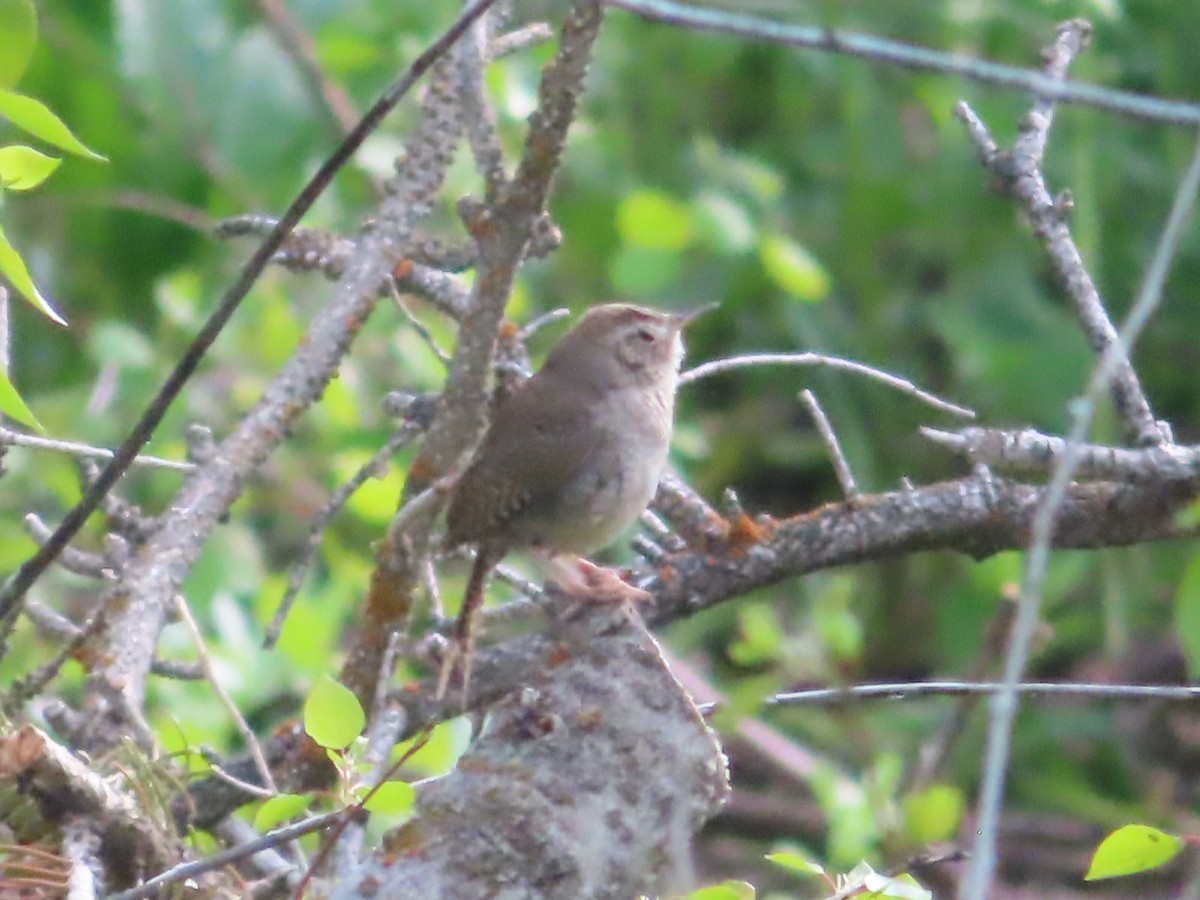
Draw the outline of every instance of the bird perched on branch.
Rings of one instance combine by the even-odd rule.
[[[459,656],[464,657],[464,695],[469,675],[472,623],[481,604],[486,576],[509,550],[531,550],[542,564],[550,563],[552,579],[570,592],[624,599],[641,593],[609,572],[578,558],[610,544],[648,507],[666,462],[673,425],[674,400],[683,353],[682,328],[705,309],[679,315],[621,303],[593,307],[552,349],[541,369],[500,404],[489,428],[456,486],[448,509],[445,546],[475,545],[477,554],[439,682],[440,696]]]

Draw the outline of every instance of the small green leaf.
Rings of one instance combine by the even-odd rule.
[[[21,257],[8,241],[2,229],[0,229],[0,272],[18,292],[55,323],[64,326],[68,323],[40,293],[34,284]]]
[[[5,373],[0,372],[0,412],[18,422],[41,433],[45,431],[36,418],[20,396]]]
[[[743,881],[727,881],[721,884],[698,889],[686,895],[686,900],[755,900],[755,889],[753,885]]]
[[[963,810],[963,798],[959,789],[943,784],[934,784],[917,793],[908,795],[903,802],[904,829],[914,842],[922,845],[949,839],[956,833]]]
[[[1127,875],[1158,867],[1170,861],[1181,851],[1185,844],[1182,839],[1150,826],[1134,824],[1121,827],[1104,839],[1096,850],[1085,879],[1090,881]]]
[[[0,0],[0,88],[9,88],[17,84],[27,67],[37,42],[38,26],[36,12],[31,0]]]
[[[910,875],[906,873],[895,876],[886,876],[879,873],[870,873],[861,882],[868,892],[861,895],[864,900],[933,900],[932,892],[924,888]]]
[[[107,161],[105,157],[92,151],[79,141],[57,116],[38,100],[9,90],[0,90],[0,115],[31,134],[65,151],[97,161]]]
[[[396,816],[409,812],[415,801],[415,791],[410,783],[399,781],[388,781],[377,788],[362,805],[370,812],[385,815]]]
[[[760,259],[767,274],[779,287],[799,300],[815,302],[824,298],[830,290],[830,278],[820,264],[807,249],[784,235],[772,234],[762,237],[759,248]]]
[[[60,164],[61,159],[43,154],[30,147],[19,145],[0,147],[0,188],[21,191],[32,189],[49,177]]]
[[[821,876],[825,874],[824,867],[800,854],[792,851],[781,851],[764,855],[767,860],[786,869],[803,874]]]
[[[303,794],[282,794],[268,799],[260,806],[255,815],[253,826],[259,831],[267,831],[303,813],[309,806],[313,797],[312,792]]]
[[[365,724],[365,716],[360,703],[351,690],[325,675],[314,686],[305,703],[303,716],[305,730],[320,746],[332,749],[345,748],[361,733]]]
[[[651,189],[644,189],[630,193],[621,199],[616,212],[616,227],[623,243],[629,246],[660,250],[680,250],[688,244],[691,230],[690,214],[686,206],[663,192]]]

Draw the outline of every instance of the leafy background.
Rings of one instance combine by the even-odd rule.
[[[1092,358],[1043,256],[1009,201],[993,192],[951,107],[966,97],[1005,144],[1028,105],[1026,97],[952,80],[659,27],[611,12],[551,208],[566,238],[560,252],[523,270],[509,313],[517,322],[562,305],[576,311],[614,296],[671,308],[717,299],[722,306],[691,329],[692,361],[752,351],[822,350],[879,366],[976,409],[983,423],[1061,431]],[[206,226],[223,215],[278,212],[335,144],[337,132],[253,5],[219,0],[38,0],[41,41],[20,89],[48,103],[108,164],[69,160],[36,194],[4,197],[0,223],[71,326],[60,330],[23,304],[12,304],[12,378],[51,436],[109,445],[118,443],[219,296],[250,245],[214,240]],[[370,548],[394,509],[407,457],[360,491],[334,525],[276,652],[257,646],[311,519],[330,491],[362,464],[390,431],[379,401],[387,390],[436,390],[443,370],[395,309],[380,305],[335,384],[247,493],[195,569],[186,591],[212,644],[223,681],[260,729],[293,712],[317,677],[335,670],[337,635],[353,616],[370,568]],[[1014,591],[1021,560],[1011,553],[980,562],[934,553],[800,579],[675,625],[666,637],[674,652],[746,705],[780,687],[970,673],[989,622]],[[823,448],[795,395],[810,386],[825,406],[865,491],[957,475],[960,465],[916,436],[917,424],[952,424],[911,400],[853,376],[810,370],[751,370],[702,382],[683,393],[673,463],[712,499],[732,486],[750,511],[787,515],[840,497]],[[1187,99],[1200,81],[1200,18],[1190,0],[895,2],[794,3],[770,13],[1017,64],[1035,65],[1058,20],[1083,14],[1097,29],[1072,75],[1110,86]],[[750,817],[715,823],[710,868],[762,883],[772,877],[757,856],[775,840],[799,842],[834,866],[893,859],[917,843],[901,811],[901,773],[950,708],[943,700],[835,712],[779,711],[766,718],[822,762],[808,783],[786,782],[798,809],[816,808],[819,819]],[[1177,662],[1200,667],[1200,629],[1177,626],[1200,617],[1200,567],[1191,543],[1055,556],[1045,605],[1046,635],[1033,667],[1036,676],[1132,677],[1129,660]],[[1131,301],[1194,139],[1183,131],[1065,107],[1052,130],[1046,175],[1075,198],[1073,229],[1103,296],[1117,318]],[[1166,763],[1128,740],[1120,709],[1036,701],[1020,717],[1009,799],[1015,811],[1106,827],[1137,819],[1177,825],[1176,810],[1147,787]],[[320,281],[272,271],[259,285],[158,432],[148,451],[181,459],[185,425],[200,421],[222,436],[250,406],[329,291]],[[362,108],[453,14],[455,3],[399,4],[382,0],[291,0],[287,6],[314,38],[323,70]],[[1164,303],[1134,359],[1159,416],[1171,421],[1181,442],[1197,441],[1200,395],[1194,387],[1200,312],[1188,289],[1200,281],[1200,238],[1189,228]],[[76,465],[65,456],[11,449],[0,494],[0,572],[12,571],[34,548],[20,521],[31,510],[54,522],[79,495]],[[387,175],[411,114],[401,110],[367,145],[310,216],[307,224],[351,231],[370,209],[370,179]],[[150,714],[165,746],[237,746],[228,718],[203,685],[158,681]],[[486,75],[508,148],[518,148],[547,46],[499,62]],[[951,822],[978,774],[982,717],[973,716],[944,773]],[[170,501],[178,476],[141,470],[125,479],[123,492],[151,513]],[[58,572],[38,593],[67,614],[89,602],[94,585]],[[4,682],[53,651],[25,630],[0,669]],[[479,188],[465,153],[450,173],[444,227],[456,234],[451,199]],[[863,789],[860,807],[831,799],[832,772]],[[428,772],[444,767],[461,741],[448,737],[422,756]],[[748,797],[774,777],[748,756],[741,785]],[[177,625],[165,633],[163,655],[191,658],[187,634]],[[414,304],[442,346],[452,346],[453,329]],[[1095,429],[1098,440],[1120,439],[1111,415]],[[447,570],[447,597],[458,597],[464,572]],[[556,332],[545,331],[532,348],[543,354]]]

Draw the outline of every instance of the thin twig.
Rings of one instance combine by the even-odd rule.
[[[345,810],[336,810],[308,818],[300,822],[273,830],[259,838],[225,850],[200,860],[191,861],[175,866],[144,882],[137,887],[108,896],[105,900],[137,900],[157,896],[161,887],[231,864],[263,850],[276,847],[283,843],[332,825],[344,814]]]
[[[24,594],[76,534],[152,436],[170,406],[293,227],[320,196],[341,167],[420,78],[496,0],[474,0],[453,23],[418,56],[402,76],[389,86],[347,137],[313,175],[245,265],[124,442],[49,539],[18,570],[0,590],[0,657],[3,653]]]
[[[216,676],[206,642],[200,629],[185,599],[181,595],[176,602],[176,611],[189,633],[205,676],[218,699],[229,715],[255,761],[264,785],[271,794],[277,794],[278,790],[265,755],[256,735],[242,714],[236,703],[224,688]]]
[[[359,115],[348,95],[326,75],[321,66],[314,41],[291,14],[282,0],[256,0],[280,45],[314,95],[321,101],[321,107],[337,130],[339,137],[351,133]]]
[[[1086,340],[1098,358],[1116,341],[1116,330],[1076,244],[1069,225],[1069,193],[1054,199],[1047,187],[1042,167],[1049,132],[1054,120],[1055,102],[1040,96],[1024,118],[1010,153],[999,153],[984,124],[964,101],[955,106],[955,115],[966,123],[969,135],[976,144],[981,161],[1022,206],[1080,320]],[[1130,439],[1143,447],[1166,443],[1167,432],[1156,422],[1140,382],[1128,358],[1121,361],[1110,386],[1115,408],[1123,421]],[[1084,20],[1074,19],[1060,25],[1055,43],[1047,52],[1046,75],[1062,80],[1071,61],[1090,42],[1091,26]]]
[[[114,573],[109,561],[100,554],[68,546],[63,551],[58,560],[59,566],[68,571],[88,578],[112,578]],[[35,513],[27,513],[23,520],[26,532],[39,544],[49,539],[52,529]]]
[[[836,435],[822,407],[811,390],[806,389],[799,395],[813,419],[831,460],[836,475],[846,500],[853,503],[861,496],[847,460],[842,450]]]
[[[388,285],[390,295],[398,308],[409,324],[441,364],[445,366],[449,364],[450,357],[437,343],[427,326],[411,311],[397,287],[394,280],[389,280]]]
[[[1067,453],[1066,439],[1025,428],[1018,431],[972,427],[953,432],[922,426],[918,431],[926,438],[963,456],[971,462],[1002,471],[1047,475]],[[1109,480],[1149,483],[1192,480],[1200,476],[1200,447],[1163,444],[1134,449],[1091,444],[1076,447],[1076,479]]]
[[[537,317],[521,328],[517,333],[517,339],[520,343],[524,343],[537,332],[547,326],[570,316],[570,310],[566,308],[557,308]]]
[[[213,755],[202,751],[201,755],[207,763],[212,776],[244,793],[250,797],[264,800],[277,796],[278,792],[272,789],[263,787],[239,777],[228,771]]]
[[[263,643],[264,649],[270,649],[277,643],[287,616],[303,584],[329,523],[340,511],[359,487],[372,477],[380,477],[380,473],[397,451],[416,436],[421,429],[407,420],[355,474],[352,478],[338,488],[314,519],[305,542],[290,570],[284,594],[266,631]]]
[[[1085,396],[1071,405],[1072,425],[1067,437],[1067,449],[1052,478],[1031,527],[1030,547],[1022,579],[1021,597],[1004,674],[1006,690],[994,696],[981,789],[977,839],[971,867],[961,895],[968,900],[985,900],[994,873],[998,821],[1017,703],[1015,687],[1023,672],[1037,625],[1056,520],[1074,474],[1077,456],[1076,449],[1086,439],[1100,395],[1107,389],[1122,360],[1127,358],[1138,335],[1160,302],[1165,279],[1191,211],[1200,182],[1200,142],[1179,185],[1166,223],[1134,304],[1115,341],[1103,355],[1090,380]]]
[[[972,81],[1036,93],[1058,102],[1084,105],[1139,119],[1189,126],[1200,126],[1200,105],[1111,89],[1075,81],[1057,81],[1037,71],[954,54],[950,54],[867,35],[813,26],[803,26],[766,20],[710,8],[683,5],[669,0],[604,0],[607,5],[633,13],[643,18],[697,30],[762,40],[799,48],[845,55],[918,71],[929,71],[959,76]]]
[[[489,42],[486,48],[486,60],[491,61],[548,41],[552,40],[554,35],[553,29],[545,22],[534,22],[513,31],[498,35]]]
[[[938,410],[969,419],[975,418],[974,411],[942,399],[917,387],[910,381],[861,363],[834,356],[807,352],[787,354],[750,354],[709,361],[681,374],[678,384],[682,386],[710,376],[738,369],[774,365],[801,366],[822,366],[861,374],[881,382],[898,391],[921,401]]]
[[[28,675],[15,681],[4,700],[4,709],[10,713],[26,700],[41,693],[45,686],[55,679],[62,667],[82,650],[86,642],[97,634],[105,624],[105,609],[101,607],[93,612],[86,622],[78,628],[76,635],[58,651],[55,657]]]
[[[86,458],[111,460],[115,454],[111,450],[78,442],[64,440],[44,438],[16,431],[0,426],[0,442],[29,448],[64,453]],[[195,465],[188,462],[171,460],[147,455],[137,455],[130,464],[150,468],[158,468],[186,472],[194,471]]]
[[[844,687],[814,689],[776,694],[766,702],[770,706],[835,704],[852,700],[875,699],[909,700],[934,696],[949,697],[998,694],[1006,688],[1003,682],[947,681],[866,684]],[[1064,696],[1103,700],[1200,700],[1200,686],[1182,685],[1112,684],[1080,682],[1020,682],[1015,686],[1018,693],[1024,696]]]

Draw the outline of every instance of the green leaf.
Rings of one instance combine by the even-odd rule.
[[[268,799],[260,806],[255,815],[253,824],[255,829],[261,832],[270,830],[281,823],[289,820],[303,813],[309,806],[313,797],[312,792],[303,794],[282,794]]]
[[[20,145],[0,147],[0,188],[21,191],[32,189],[49,177],[60,164],[61,159],[43,154],[31,147]]]
[[[749,667],[764,665],[779,660],[782,631],[773,607],[765,603],[753,602],[742,605],[738,612],[739,636],[728,648],[727,652],[730,659],[739,665]]]
[[[913,841],[922,845],[949,839],[956,833],[963,810],[963,798],[959,789],[943,784],[934,784],[919,792],[905,796],[903,803],[904,829]]]
[[[0,272],[18,292],[55,323],[64,326],[68,323],[40,293],[34,284],[21,257],[8,241],[1,227],[0,230]]]
[[[860,895],[866,900],[933,900],[932,892],[924,888],[910,875],[906,873],[895,876],[886,876],[879,873],[873,873],[863,879],[863,886],[867,889],[867,893]]]
[[[0,370],[0,412],[18,422],[39,432],[45,431],[18,393],[5,373]]]
[[[32,0],[0,0],[0,88],[9,88],[17,84],[27,67],[37,42],[38,28],[36,12]]]
[[[1161,866],[1173,859],[1182,849],[1185,843],[1182,839],[1150,826],[1134,824],[1121,827],[1105,838],[1097,848],[1084,879],[1090,881],[1132,874]]]
[[[410,811],[415,801],[415,791],[411,784],[400,781],[388,781],[377,788],[362,805],[370,812],[385,815],[396,816],[401,815]]]
[[[621,199],[616,212],[616,227],[623,243],[628,246],[677,251],[685,247],[689,241],[691,229],[691,217],[686,206],[663,192],[650,189],[645,189],[632,192]]]
[[[769,234],[761,239],[759,247],[760,259],[768,276],[782,289],[799,300],[815,302],[824,298],[830,290],[830,279],[824,269],[808,250],[788,237],[780,234]]]
[[[77,139],[59,118],[38,100],[9,90],[0,90],[0,115],[36,137],[70,153],[98,161],[107,161],[105,157],[89,149]]]
[[[303,716],[305,730],[316,743],[329,749],[341,749],[347,747],[362,731],[365,724],[365,717],[362,707],[355,695],[347,688],[331,678],[324,676],[314,686],[305,703]]]
[[[791,851],[782,851],[766,854],[765,859],[788,870],[808,875],[821,876],[825,875],[825,868],[799,853]]]
[[[685,896],[687,900],[754,900],[755,894],[755,886],[743,881],[728,881],[721,884],[698,889]]]

